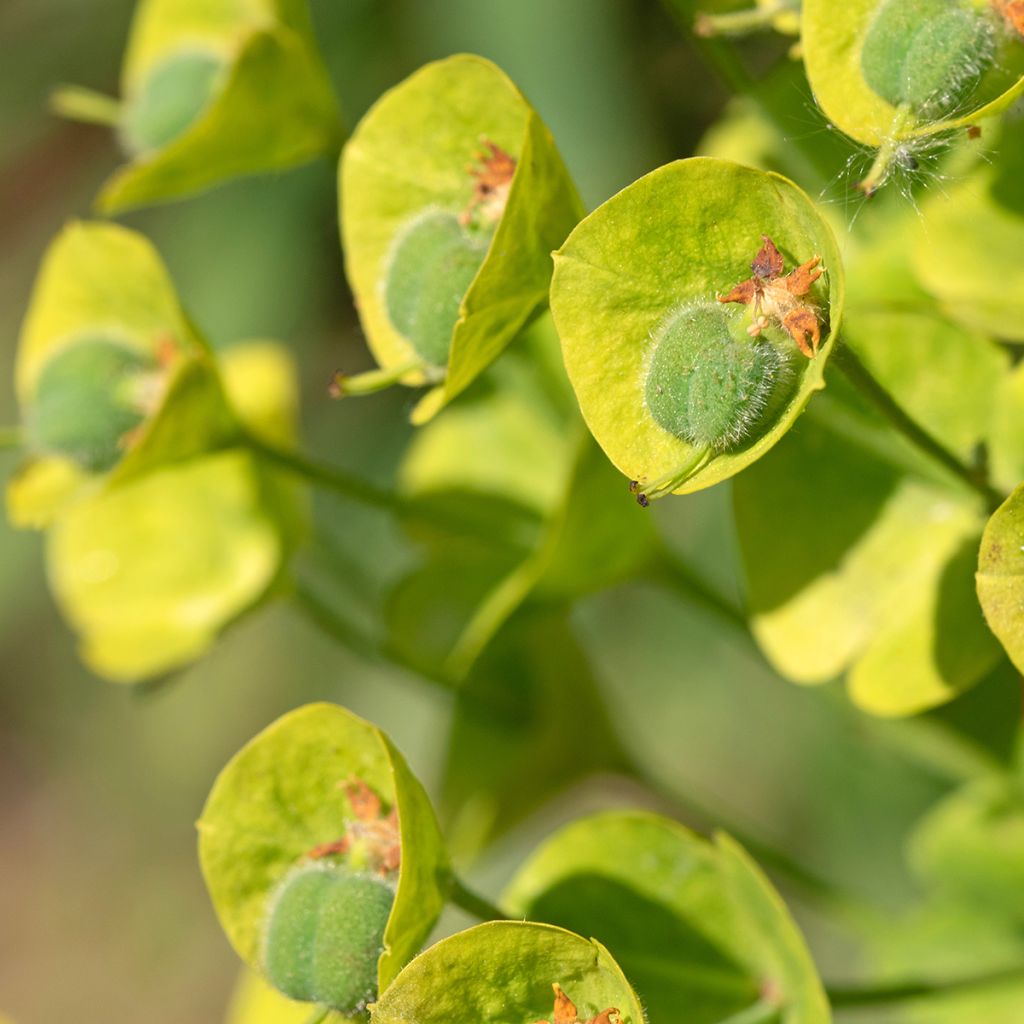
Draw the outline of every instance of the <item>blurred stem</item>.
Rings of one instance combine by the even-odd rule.
[[[0,450],[11,450],[20,448],[23,443],[23,437],[21,428],[17,426],[0,426]]]
[[[882,1006],[947,995],[971,989],[1024,980],[1024,968],[1011,968],[971,977],[956,978],[946,982],[917,981],[861,986],[827,986],[826,990],[833,1008],[850,1008]]]
[[[694,31],[698,37],[707,38],[717,36],[742,36],[754,32],[772,29],[774,20],[781,14],[793,13],[797,11],[797,5],[789,0],[780,0],[769,7],[757,7],[717,14],[698,11],[694,21]]]
[[[395,509],[399,503],[397,496],[392,492],[357,477],[340,468],[310,458],[298,452],[282,449],[268,443],[249,433],[244,442],[253,452],[289,472],[314,485],[319,486],[364,505],[386,509]]]
[[[755,1004],[718,1022],[718,1024],[776,1024],[781,1018],[781,1007],[775,1002],[762,999]]]
[[[67,85],[58,87],[50,95],[50,109],[57,115],[76,122],[108,126],[117,126],[121,117],[121,102],[115,98],[80,86]]]
[[[483,921],[498,921],[509,920],[509,916],[485,898],[470,890],[457,876],[453,876],[449,893],[449,899],[452,904]]]
[[[857,388],[887,420],[891,425],[921,451],[965,483],[982,497],[990,509],[995,511],[1008,497],[992,486],[984,469],[970,467],[923,428],[905,411],[868,369],[848,345],[840,344],[834,349],[832,360],[851,384]]]

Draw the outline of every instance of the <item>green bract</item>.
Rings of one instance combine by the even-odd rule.
[[[386,882],[371,875],[355,874],[336,866],[315,863],[301,866],[283,880],[269,907],[263,955],[264,970],[271,983],[289,998],[326,1005],[344,1013],[361,1012],[377,992],[377,962],[383,950],[384,932],[394,900],[394,892]]]
[[[707,487],[739,472],[773,446],[802,412],[814,391],[823,387],[823,371],[843,309],[843,270],[834,237],[807,197],[787,179],[716,159],[698,158],[663,166],[619,193],[582,221],[556,255],[551,304],[567,369],[587,425],[612,462],[644,491],[685,493]],[[802,301],[811,304],[821,332],[821,345],[814,359],[801,354],[777,320],[770,320],[755,340],[748,335],[755,317],[750,305],[715,302],[752,274],[751,265],[766,236],[771,238],[785,257],[785,274],[818,256],[825,273]]]
[[[546,924],[489,922],[447,938],[428,949],[404,969],[371,1009],[371,1020],[377,1024],[528,1024],[552,1020],[553,985],[558,983],[577,1008],[580,1020],[587,1021],[609,1007],[617,1009],[622,1024],[642,1024],[645,1018],[638,999],[613,958],[600,943]]]
[[[1000,657],[969,588],[985,512],[978,495],[943,475],[879,421],[841,378],[810,412],[807,430],[789,435],[773,454],[738,480],[734,490],[735,513],[754,635],[773,666],[784,676],[801,683],[823,683],[845,672],[853,701],[867,710],[880,715],[908,715],[944,703],[980,681]],[[1006,359],[995,346],[926,313],[849,313],[843,336],[877,380],[921,423],[965,461],[989,432],[993,396],[1005,371]]]
[[[187,322],[164,267],[152,246],[140,235],[112,224],[72,223],[48,249],[21,332],[15,370],[18,400],[28,427],[29,460],[7,487],[10,518],[18,525],[44,527],[63,505],[106,482],[121,482],[160,463],[193,455],[228,441],[238,431],[208,347]]]
[[[243,968],[233,992],[223,1024],[307,1024],[310,1017],[310,1008],[308,1003],[290,1000],[267,982],[257,973],[247,968]],[[346,1019],[333,1013],[326,1018],[325,1024]]]
[[[977,569],[977,593],[988,624],[1000,641],[1018,670],[1024,670],[1024,617],[1021,613],[1021,603],[1024,596],[1024,551],[1021,546],[1024,532],[1024,485],[1020,485],[994,514],[986,526],[982,539]]]
[[[122,70],[122,103],[117,118],[121,138],[132,160],[108,181],[97,202],[100,209],[108,213],[190,195],[234,176],[285,169],[337,148],[339,137],[338,114],[329,79],[317,52],[305,4],[294,0],[209,0],[201,5],[191,0],[142,0],[137,7]],[[89,97],[72,90],[57,97],[57,106],[72,115],[90,105]]]
[[[388,807],[397,810],[401,857],[394,900],[383,934],[383,949],[376,964],[375,988],[383,991],[426,938],[443,906],[449,881],[446,857],[428,797],[382,731],[337,706],[315,703],[287,714],[254,738],[228,764],[215,782],[199,823],[199,852],[203,873],[220,922],[240,957],[257,970],[273,971],[265,957],[274,908],[286,881],[300,865],[318,859],[317,848],[340,840],[358,814],[346,792],[345,784],[359,779]],[[320,918],[317,926],[325,939],[350,926]],[[354,854],[336,862],[333,870],[364,873]]]
[[[672,821],[653,814],[627,811],[599,814],[567,826],[542,845],[522,867],[506,892],[505,901],[513,911],[551,921],[599,938],[622,965],[654,1020],[686,1019],[687,1024],[716,1024],[748,1010],[750,1020],[767,1020],[774,1006],[779,1019],[796,1024],[825,1024],[830,1018],[828,1003],[803,940],[780,899],[746,854],[728,837],[720,836],[710,843]]]
[[[850,0],[839,5],[830,0],[806,0],[803,6],[802,36],[807,74],[816,98],[826,115],[848,135],[871,146],[886,147],[939,131],[959,127],[1007,108],[1024,88],[1024,45],[987,3],[980,0]]]
[[[459,55],[426,66],[382,97],[363,119],[344,149],[339,174],[342,236],[347,272],[371,349],[386,376],[410,385],[436,385],[413,411],[413,421],[422,423],[473,381],[545,302],[550,276],[550,251],[561,243],[581,214],[581,205],[548,130],[517,89],[497,67],[479,57]]]

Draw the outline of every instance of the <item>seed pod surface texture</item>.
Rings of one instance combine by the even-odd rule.
[[[271,903],[264,946],[264,967],[268,980],[288,998],[322,1004],[343,1013],[359,1012],[377,995],[377,962],[383,947],[383,937],[395,894],[387,883],[371,875],[351,873],[347,868],[318,863],[302,866],[287,877]]]
[[[102,472],[111,468],[124,452],[126,435],[144,420],[145,376],[155,370],[155,363],[145,355],[117,341],[96,337],[73,342],[56,354],[43,368],[27,418],[29,435],[40,448],[68,456],[92,472]]]
[[[460,306],[487,253],[489,233],[465,229],[454,213],[432,210],[417,217],[399,234],[392,251],[385,288],[386,309],[393,325],[428,363],[436,367],[444,367],[447,363],[453,330],[458,319]]]
[[[215,90],[224,65],[220,59],[211,53],[199,51],[185,51],[173,55],[154,67],[138,92],[126,102],[122,127],[124,143],[131,152],[144,153],[161,148],[179,136],[197,119],[209,102]]]
[[[647,373],[645,396],[650,413],[661,427],[695,447],[715,452],[727,450],[746,439],[777,395],[786,375],[786,359],[768,339],[747,336],[743,319],[713,302],[697,302],[672,312],[661,327]]]
[[[883,0],[869,28],[861,52],[861,64],[865,80],[875,92],[895,106],[906,105],[917,115],[934,118],[950,114],[967,98],[992,60],[995,48],[996,26],[993,18],[970,5],[946,0]]]

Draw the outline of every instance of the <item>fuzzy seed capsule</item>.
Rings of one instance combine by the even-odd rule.
[[[124,143],[132,153],[145,153],[165,146],[180,135],[197,119],[209,102],[217,86],[224,63],[216,56],[207,52],[191,51],[173,55],[154,68],[138,92],[126,103],[122,125]]]
[[[784,355],[768,339],[747,337],[742,318],[726,311],[719,304],[700,302],[674,312],[660,330],[648,371],[645,392],[647,406],[656,422],[672,434],[699,449],[718,452],[727,450],[746,440],[776,398],[788,369]]]
[[[377,962],[383,947],[383,939],[395,892],[385,881],[371,875],[351,873],[346,867],[315,862],[298,868],[287,877],[271,903],[264,945],[264,969],[269,982],[291,999],[322,1004],[347,1015],[360,1011],[377,995]]]
[[[87,338],[73,343],[56,354],[43,368],[27,418],[27,429],[33,443],[41,449],[69,456],[89,471],[102,472],[111,468],[124,453],[131,433],[145,419],[148,391],[147,382],[153,379],[157,363],[146,355],[119,342],[102,338]]]
[[[935,118],[949,115],[968,97],[991,62],[995,53],[996,29],[994,18],[972,5],[941,0],[884,0],[865,37],[861,54],[861,64],[866,82],[879,95],[895,106],[906,106],[920,116]]]
[[[456,214],[440,211],[430,211],[416,218],[399,236],[393,249],[385,289],[386,308],[391,322],[425,361],[432,366],[442,368],[447,364],[452,335],[463,299],[485,258],[490,239],[490,233],[463,226]]]

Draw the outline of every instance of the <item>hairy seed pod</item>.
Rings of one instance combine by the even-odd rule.
[[[715,303],[699,302],[675,311],[659,331],[648,371],[645,392],[647,405],[657,424],[697,448],[717,452],[728,450],[746,439],[767,410],[785,376],[786,359],[768,339],[747,337],[743,329],[743,318],[730,313]]]
[[[872,89],[895,106],[906,105],[917,115],[933,118],[949,115],[969,95],[994,56],[996,32],[994,18],[970,5],[942,0],[884,0],[868,30],[861,53],[861,64],[865,79]]]
[[[27,433],[39,448],[69,456],[90,471],[101,472],[111,468],[124,453],[127,435],[145,418],[146,377],[153,374],[156,364],[147,355],[116,341],[98,337],[74,342],[57,353],[44,367],[37,382],[36,393],[27,414]]]
[[[353,873],[343,866],[317,863],[301,866],[286,878],[270,905],[264,948],[264,967],[268,980],[288,998],[322,1004],[345,1014],[361,1011],[377,994],[377,962],[383,947],[383,936],[394,898],[394,890],[378,877]]]
[[[122,125],[124,143],[131,152],[144,153],[161,148],[182,134],[198,117],[207,105],[214,92],[224,64],[216,55],[200,51],[187,51],[178,53],[160,63],[151,72],[137,93],[126,102]]]
[[[465,229],[455,214],[439,211],[431,211],[415,219],[397,238],[389,264],[385,293],[387,312],[392,323],[426,362],[435,367],[445,367],[461,302],[484,260],[489,242],[489,235]]]

